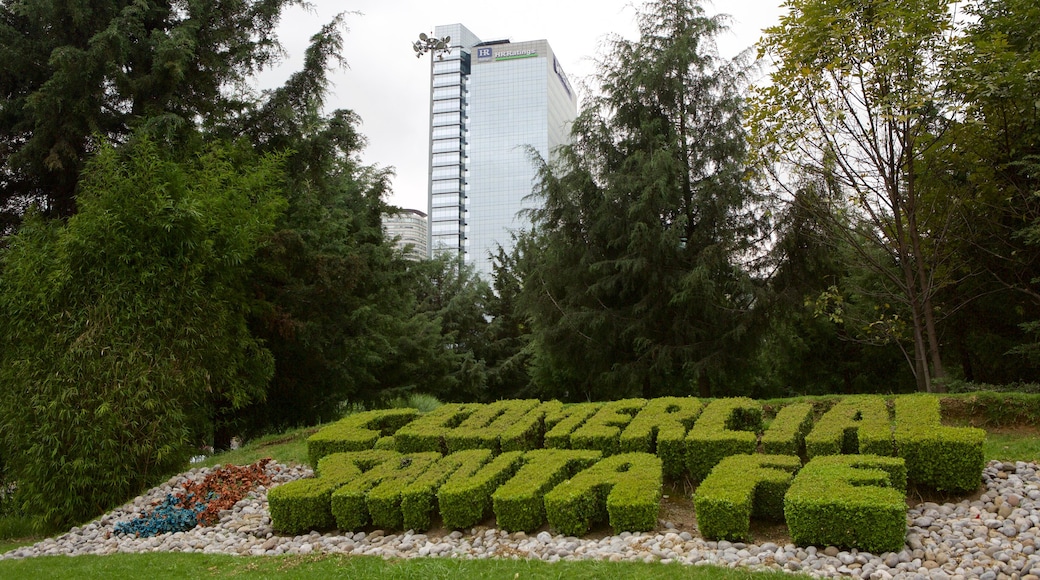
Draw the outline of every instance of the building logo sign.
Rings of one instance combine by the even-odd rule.
[[[477,47],[476,52],[478,62],[499,61],[503,61],[530,58],[539,56],[536,49],[503,50],[495,51],[493,47]]]

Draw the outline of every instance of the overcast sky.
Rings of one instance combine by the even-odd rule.
[[[328,107],[354,110],[362,119],[361,131],[369,141],[362,156],[365,163],[394,167],[396,175],[389,203],[408,208],[427,210],[429,58],[416,59],[411,45],[421,31],[431,33],[436,25],[461,23],[483,40],[506,38],[515,41],[547,39],[575,87],[595,70],[592,59],[601,53],[600,48],[610,33],[637,39],[634,15],[642,0],[526,0],[522,2],[435,0],[311,0],[313,10],[294,8],[285,14],[278,34],[289,56],[283,65],[261,77],[261,85],[274,86],[298,68],[309,38],[341,11],[357,11],[347,17],[344,55],[350,69],[335,72]],[[732,56],[757,42],[762,28],[778,24],[782,0],[737,0],[703,4],[709,14],[722,12],[731,15],[731,30],[717,40],[723,56]]]

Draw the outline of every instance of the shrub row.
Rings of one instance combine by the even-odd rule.
[[[795,455],[733,455],[723,459],[697,488],[695,502],[698,526],[705,538],[716,540],[728,540],[741,541],[750,540],[750,517],[779,521],[784,520],[784,497],[795,474],[801,466],[801,460]]]
[[[298,480],[274,488],[267,494],[274,528],[292,534],[328,529],[355,530],[370,525],[386,529],[428,529],[434,509],[439,511],[445,527],[458,529],[470,527],[489,517],[493,511],[501,528],[532,531],[547,521],[564,534],[582,533],[598,521],[609,521],[616,531],[647,531],[656,525],[662,484],[661,461],[655,456],[643,453],[618,454],[599,462],[601,452],[590,450],[537,450],[525,453],[513,451],[494,456],[489,449],[475,449],[444,456],[431,452],[406,454],[383,450],[335,453],[322,458],[317,478]]]
[[[563,406],[559,401],[510,400],[487,404],[448,404],[421,415],[410,409],[366,412],[351,416],[318,432],[307,442],[312,463],[329,453],[375,448],[407,453],[434,452],[443,454],[482,447],[495,454],[544,448],[598,450],[605,456],[621,453],[638,452],[655,454],[662,459],[664,475],[675,480],[685,475],[702,481],[720,460],[731,455],[755,453],[759,444],[758,433],[762,428],[762,405],[749,398],[715,399],[706,406],[697,399],[672,397],[648,400],[630,399],[605,403],[586,403]],[[782,408],[760,441],[764,454],[805,454],[808,458],[839,454],[897,455],[906,457],[914,483],[945,490],[962,491],[973,489],[981,479],[983,431],[940,426],[939,419],[939,398],[915,395],[900,404],[893,423],[886,400],[880,396],[856,396],[839,399],[813,426],[811,403],[794,403]]]
[[[809,461],[794,480],[784,497],[784,515],[793,541],[800,545],[830,545],[860,549],[876,553],[900,551],[904,545],[906,529],[906,468],[901,458],[860,455],[839,455],[835,456],[818,456]]]
[[[982,429],[944,427],[941,423],[939,399],[933,396],[910,395],[896,397],[894,403],[896,419],[895,442],[897,454],[905,459],[908,477],[911,482],[940,490],[967,492],[976,489],[979,485],[985,462],[983,451],[986,434]]]

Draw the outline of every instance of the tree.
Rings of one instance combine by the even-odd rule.
[[[10,478],[17,482],[18,497],[27,512],[41,517],[50,528],[88,519],[172,471],[178,470],[209,436],[215,414],[222,407],[239,408],[264,395],[264,386],[274,370],[271,353],[249,333],[246,316],[251,305],[247,266],[286,203],[278,193],[281,170],[279,157],[258,158],[247,149],[218,144],[197,157],[182,159],[147,140],[130,143],[121,153],[105,146],[85,169],[79,213],[64,223],[32,214],[1,256],[4,275],[0,280],[0,396],[0,438]]]
[[[960,99],[965,103],[962,122],[957,125],[958,163],[962,168],[964,187],[970,194],[972,218],[958,234],[959,249],[981,274],[972,279],[971,288],[959,288],[953,298],[965,304],[958,322],[971,337],[962,348],[967,367],[966,376],[990,382],[1028,380],[1036,376],[1038,359],[1034,353],[1031,365],[1006,357],[1008,349],[1025,354],[1038,351],[1035,338],[1016,332],[1015,326],[1040,317],[1040,292],[1036,292],[1040,274],[1040,254],[1035,249],[1040,240],[1040,117],[1036,100],[1040,85],[1036,72],[1040,67],[1040,40],[1035,33],[1040,24],[1040,6],[1024,0],[989,0],[970,5],[972,20],[957,56],[952,83]],[[983,298],[975,301],[963,296],[967,291]],[[1027,332],[1036,325],[1025,325]]]
[[[952,257],[947,242],[951,226],[959,217],[957,203],[926,177],[926,159],[941,145],[955,106],[946,77],[948,60],[953,50],[955,19],[948,0],[788,0],[780,25],[766,30],[760,50],[777,63],[769,84],[759,89],[752,117],[756,144],[763,157],[781,163],[780,175],[810,175],[836,182],[838,195],[825,207],[834,231],[855,251],[856,267],[870,269],[883,277],[892,297],[905,305],[910,315],[914,357],[913,366],[920,391],[938,388],[931,380],[945,375],[936,320],[936,293],[954,279],[944,275],[944,263]]]
[[[136,130],[145,129],[160,138],[183,137],[201,125],[220,124],[237,115],[248,101],[247,79],[279,55],[279,46],[273,32],[282,10],[297,0],[187,0],[183,2],[108,0],[72,3],[55,0],[6,0],[0,4],[0,58],[5,64],[0,73],[0,236],[12,232],[28,204],[36,204],[49,216],[67,217],[73,214],[80,173],[87,159],[106,143],[125,143]]]
[[[688,393],[697,384],[704,397],[719,386],[751,341],[746,341],[758,290],[747,263],[761,234],[741,120],[744,79],[741,61],[728,62],[718,57],[713,38],[725,29],[723,16],[707,17],[698,2],[686,0],[652,0],[638,17],[639,41],[613,40],[597,74],[600,90],[573,125],[572,144],[561,149],[557,160],[543,165],[537,194],[544,204],[532,213],[533,231],[527,235],[517,261],[524,285],[518,302],[531,325],[534,381],[562,398],[577,399]]]

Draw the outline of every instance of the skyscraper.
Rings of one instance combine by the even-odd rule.
[[[566,143],[577,106],[576,95],[546,40],[515,42],[504,40],[483,42],[461,24],[435,27],[436,38],[450,37],[450,52],[435,54],[431,61],[431,100],[429,208],[431,253],[458,252],[484,276],[491,275],[491,255],[498,245],[511,250],[510,232],[526,227],[526,220],[517,213],[530,206],[536,170],[529,148],[548,160],[551,150]]]

